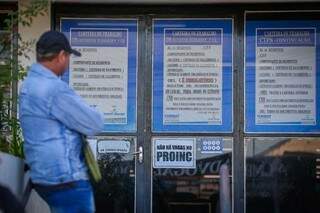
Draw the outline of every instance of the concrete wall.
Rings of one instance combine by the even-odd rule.
[[[31,26],[24,26],[21,24],[19,24],[18,29],[19,32],[23,41],[35,41],[39,38],[42,33],[48,30],[50,30],[51,24],[51,9],[50,11],[51,4],[48,9],[48,13],[43,16],[39,15],[38,17],[35,17]],[[22,56],[19,57],[19,61],[25,66],[29,66],[34,62],[35,62],[36,57],[35,56],[35,42],[34,44],[31,49],[32,49],[32,52],[29,52],[28,55],[30,58],[30,60]],[[18,5],[19,9],[24,7],[28,5],[31,1],[32,0],[19,0]]]

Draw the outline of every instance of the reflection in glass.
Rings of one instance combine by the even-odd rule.
[[[200,148],[201,138],[197,138],[197,142],[196,169],[153,169],[153,213],[160,213],[164,212],[169,213],[214,213],[219,212],[224,209],[226,212],[231,213],[232,205],[231,198],[232,184],[232,139],[223,139],[223,153],[203,153]]]
[[[12,87],[10,79],[12,79],[12,71],[11,66],[12,62],[11,58],[12,48],[12,34],[8,30],[6,25],[5,20],[9,18],[8,14],[0,12],[0,85],[0,111],[4,113],[0,117],[0,128],[1,134],[7,134],[9,129],[9,124],[6,120],[10,117],[10,107],[12,103],[11,96],[11,91]]]
[[[1,13],[1,10],[0,12],[0,64],[1,68],[0,71],[3,71],[3,67],[1,67],[9,62],[7,62],[5,61],[10,59],[10,56],[12,41],[11,33],[8,30],[7,23],[6,25],[6,20],[10,20],[8,19],[10,18],[7,13]]]
[[[268,213],[272,212],[279,213],[302,213],[314,213],[320,211],[320,139],[302,138],[251,138],[246,140],[246,213]]]
[[[0,29],[0,66],[2,67],[8,63],[8,60],[10,60],[11,42],[11,35],[10,33],[6,31],[1,31]]]
[[[109,153],[98,153],[98,161],[102,175],[102,181],[94,186],[95,192],[96,212],[125,213],[134,213],[134,204],[135,182],[135,162],[133,154],[135,150],[135,141],[132,139],[124,139],[130,141],[130,148],[128,153],[115,153],[117,152]],[[117,139],[113,142],[119,142],[119,139]]]

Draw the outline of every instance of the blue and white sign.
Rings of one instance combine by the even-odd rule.
[[[153,132],[232,132],[232,34],[233,26],[232,19],[155,19],[153,25]]]
[[[199,138],[199,143],[200,143],[198,148],[201,153],[209,154],[210,153],[223,153],[223,138],[213,137],[215,138],[207,137],[205,138]]]
[[[108,19],[61,19],[61,31],[66,35],[70,42],[72,47],[82,53],[81,57],[71,56],[69,70],[62,78],[82,97],[92,106],[95,107],[104,114],[105,126],[104,130],[107,132],[136,132],[136,99],[137,57],[137,20],[133,19],[126,20]]]
[[[185,168],[183,169],[189,168],[191,169],[196,168],[196,138],[153,138],[152,142],[153,146],[153,168]]]
[[[320,21],[247,21],[246,26],[246,46],[245,92],[245,132],[285,132],[289,133],[320,132],[320,112],[318,109],[320,98],[319,82],[320,78],[319,59],[320,54],[319,39],[318,33],[320,29]]]

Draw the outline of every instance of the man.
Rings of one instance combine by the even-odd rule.
[[[70,54],[77,56],[82,56],[79,52],[71,48],[67,39],[62,33],[54,31],[49,31],[42,34],[36,45],[37,63],[33,64],[29,71],[20,91],[19,113],[21,125],[25,142],[24,147],[26,162],[30,168],[30,176],[36,190],[44,200],[48,203],[52,212],[59,213],[74,213],[78,212],[89,213],[94,212],[94,204],[92,188],[88,179],[87,168],[85,164],[82,149],[81,135],[94,135],[102,131],[103,125],[103,120],[101,114],[86,104],[83,99],[79,96],[64,82],[59,77],[68,69]]]

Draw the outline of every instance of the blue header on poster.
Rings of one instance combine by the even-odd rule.
[[[126,47],[127,45],[127,30],[99,29],[71,29],[71,46],[90,46],[97,47],[101,46],[108,47]]]

